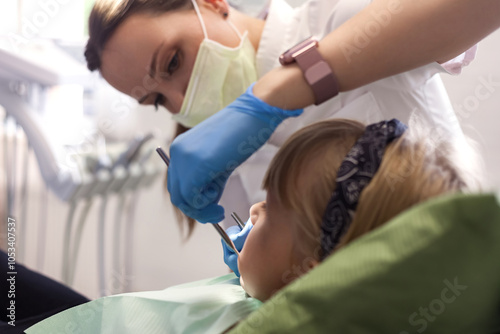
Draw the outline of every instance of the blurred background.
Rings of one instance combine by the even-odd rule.
[[[140,106],[130,98],[116,91],[104,82],[97,73],[89,73],[85,68],[82,51],[86,40],[86,21],[94,0],[7,0],[0,3],[0,153],[2,164],[0,178],[0,197],[8,211],[0,224],[3,233],[8,217],[16,220],[16,261],[70,285],[91,299],[105,294],[133,291],[162,289],[172,285],[224,274],[229,271],[223,262],[220,239],[211,227],[199,224],[191,238],[186,240],[176,221],[164,184],[165,167],[154,151],[157,145],[167,148],[174,132],[174,124],[167,111]],[[480,43],[476,60],[458,76],[442,75],[445,85],[465,133],[477,142],[486,170],[487,190],[496,191],[500,188],[500,133],[500,67],[496,62],[500,55],[500,30]],[[266,0],[233,0],[232,5],[252,15],[261,12]],[[237,212],[243,220],[248,218],[248,212]],[[302,0],[288,0],[293,6],[300,5]]]

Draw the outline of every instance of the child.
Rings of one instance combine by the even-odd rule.
[[[267,201],[255,204],[250,211],[252,227],[238,260],[241,275],[239,287],[233,275],[172,287],[162,291],[125,294],[102,298],[56,315],[29,329],[28,334],[62,331],[68,323],[84,332],[100,333],[112,328],[121,333],[155,332],[221,333],[256,309],[260,304],[256,299],[264,301],[284,286],[311,269],[335,249],[346,245],[360,236],[379,226],[413,205],[432,197],[447,193],[473,190],[476,186],[476,181],[462,164],[453,147],[444,141],[436,141],[417,126],[410,130],[397,120],[380,122],[367,127],[356,121],[337,119],[317,123],[304,128],[292,136],[275,156],[265,177],[264,187],[267,191]],[[355,211],[346,215],[341,213],[333,215],[339,207],[336,203],[342,200],[351,211],[351,203],[359,202]],[[339,199],[336,188],[346,186],[345,198]],[[352,187],[355,183],[364,185],[364,189]],[[333,222],[343,227],[337,228],[328,227]],[[352,221],[338,219],[353,216]],[[246,296],[242,288],[253,298]],[[91,311],[92,317],[86,315]]]
[[[266,300],[276,291],[311,269],[335,249],[342,247],[386,222],[403,211],[418,203],[442,194],[469,191],[477,189],[478,182],[473,173],[474,167],[466,167],[465,160],[476,161],[466,154],[468,145],[464,141],[459,156],[455,146],[441,138],[435,138],[416,122],[405,132],[402,124],[396,120],[365,126],[358,122],[344,119],[337,119],[317,123],[300,130],[292,136],[274,158],[264,180],[264,187],[267,191],[267,201],[256,204],[250,209],[251,222],[254,226],[246,241],[238,259],[238,265],[241,275],[241,284],[250,295],[262,301]],[[377,142],[376,133],[384,130],[384,126],[400,133],[382,134],[382,139]],[[340,178],[342,183],[342,192],[337,192]],[[377,154],[381,160],[377,166]],[[342,175],[338,176],[339,167]]]

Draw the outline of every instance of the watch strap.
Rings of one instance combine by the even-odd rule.
[[[338,81],[327,62],[322,57],[316,47],[311,47],[301,53],[297,54],[294,58],[296,62],[303,72],[305,78],[311,87],[315,96],[315,105],[318,105],[331,98],[337,95],[339,91],[339,86]]]

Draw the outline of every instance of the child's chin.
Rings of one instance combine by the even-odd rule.
[[[245,291],[245,288],[244,281],[242,276],[240,276],[240,285]]]
[[[249,291],[245,288],[245,284],[244,281],[243,276],[240,276],[240,285],[245,291],[247,295],[248,296],[253,297]]]

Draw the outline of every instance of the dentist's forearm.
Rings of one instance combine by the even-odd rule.
[[[500,0],[374,0],[371,4],[348,21],[321,40],[318,50],[329,64],[339,81],[340,91],[348,91],[386,77],[400,73],[434,62],[444,62],[462,53],[489,34],[500,27]],[[286,109],[304,108],[314,103],[314,96],[312,90],[304,79],[301,71],[295,64],[272,70],[260,79],[254,88],[254,94],[271,105]],[[386,13],[383,21],[381,13]]]

